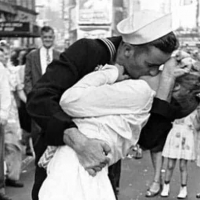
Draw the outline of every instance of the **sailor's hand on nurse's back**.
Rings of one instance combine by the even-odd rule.
[[[85,169],[91,176],[95,176],[97,172],[101,171],[109,162],[110,160],[108,156],[107,158],[107,155],[111,150],[107,143],[106,143],[103,141],[96,139],[91,139],[89,137],[85,145],[80,150],[76,152],[78,156],[79,160],[79,161]]]
[[[66,129],[64,132],[64,140],[65,144],[71,147],[76,153],[78,157],[80,164],[87,170],[89,174],[93,176],[95,175],[97,171],[99,171],[108,164],[110,160],[107,156],[107,155],[111,150],[107,143],[101,140],[89,138],[87,137],[83,134],[76,128],[69,128],[71,129]]]
[[[129,75],[125,73],[125,69],[124,66],[120,65],[116,63],[115,66],[117,67],[119,74],[118,75],[117,82],[125,80],[130,79],[130,76]]]

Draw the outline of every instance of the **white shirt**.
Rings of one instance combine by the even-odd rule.
[[[118,75],[118,69],[114,66],[106,65],[103,70],[94,72],[87,75],[76,84],[64,93],[61,98],[60,105],[65,112],[74,118],[74,120],[80,131],[89,135],[91,129],[91,133],[98,132],[104,132],[112,134],[114,133],[119,135],[127,140],[131,141],[131,145],[135,145],[138,141],[141,130],[146,123],[150,115],[149,112],[150,111],[155,93],[145,81],[141,80],[133,80],[131,79],[114,83],[117,79]],[[128,150],[125,147],[124,150]]]
[[[48,49],[44,48],[46,47],[41,47],[40,50],[40,57],[41,67],[42,73],[43,75],[46,71],[47,66],[49,63],[47,63],[47,51],[48,51],[50,59],[50,62],[53,60],[53,47],[52,47]]]

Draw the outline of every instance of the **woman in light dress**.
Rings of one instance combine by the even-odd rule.
[[[24,85],[21,83],[19,75],[19,70],[15,65],[14,67],[14,62],[11,62],[10,59],[7,63],[7,67],[6,68],[8,71],[9,80],[11,96],[11,104],[7,123],[5,126],[5,158],[7,169],[7,175],[6,184],[12,186],[18,187],[22,187],[23,185],[24,184],[18,182],[21,173],[22,155],[21,138],[22,140],[22,130],[20,126],[19,119],[17,103],[16,98],[17,96],[25,102],[26,102],[26,98],[25,94],[23,90]]]
[[[176,165],[177,160],[179,160],[179,165],[181,181],[181,185],[179,193],[177,197],[178,198],[183,199],[187,197],[187,179],[188,175],[187,168],[188,161],[194,161],[195,159],[195,142],[194,144],[195,138],[195,129],[193,125],[193,122],[196,114],[196,110],[188,116],[184,118],[175,120],[173,123],[173,126],[168,136],[162,153],[163,157],[167,158],[167,166],[163,188],[161,195],[163,197],[167,197],[169,196],[170,188],[170,182],[172,177],[173,171]]]
[[[196,115],[194,120],[195,132],[195,146],[196,160],[195,160],[198,167],[200,167],[200,106],[198,106],[197,109]],[[200,198],[200,191],[198,194],[197,192],[196,198]]]

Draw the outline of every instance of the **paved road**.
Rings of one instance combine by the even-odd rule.
[[[162,198],[158,196],[153,198],[145,198],[145,192],[149,185],[153,174],[152,167],[150,160],[149,152],[145,152],[143,158],[139,160],[131,159],[126,158],[123,162],[122,167],[122,175],[120,189],[119,200],[150,200],[154,199],[158,200],[175,199],[179,191],[179,173],[178,164],[176,167],[171,184],[171,190],[169,198]],[[21,180],[25,183],[25,188],[12,188],[10,187],[6,188],[7,194],[15,200],[31,200],[30,193],[33,182],[34,172],[34,164],[32,161],[23,171],[21,176]],[[196,198],[195,196],[198,191],[200,192],[200,169],[196,167],[195,163],[193,162],[188,165],[189,176],[188,183],[188,192],[189,194],[187,200],[195,200]]]
[[[7,187],[6,190],[6,194],[14,200],[31,200],[31,190],[34,178],[34,174],[35,168],[34,161],[32,157],[27,157],[23,160],[24,164],[22,168],[21,180],[24,184],[24,186],[23,188],[19,188]]]
[[[171,183],[171,187],[170,196],[167,198],[163,198],[159,196],[159,195],[153,198],[145,198],[145,194],[146,190],[150,184],[151,183],[151,179],[153,175],[153,169],[151,164],[150,157],[148,152],[145,152],[143,159],[141,160],[125,159],[123,163],[122,172],[122,176],[121,183],[119,200],[151,200],[155,199],[158,200],[173,199],[177,199],[178,191],[179,193],[180,181],[180,177],[178,161],[173,175]],[[188,182],[188,200],[197,200],[195,196],[198,191],[200,192],[200,168],[196,167],[195,163],[193,162],[188,164],[188,170],[189,175]],[[166,166],[166,161],[165,164]]]

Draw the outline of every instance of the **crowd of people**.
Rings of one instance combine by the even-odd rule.
[[[1,117],[0,115],[1,123],[1,149],[0,153],[1,167],[0,199],[6,200],[10,198],[5,195],[4,186],[19,187],[23,187],[24,185],[20,180],[20,176],[22,168],[22,156],[25,151],[26,156],[31,156],[35,157],[35,152],[34,147],[37,140],[39,126],[32,120],[26,109],[27,96],[35,83],[44,73],[49,62],[51,62],[54,57],[58,56],[59,53],[53,49],[54,37],[54,30],[50,27],[46,26],[41,29],[41,37],[43,44],[41,51],[36,48],[10,48],[9,44],[4,40],[0,41],[0,64],[2,73],[1,74]],[[46,49],[48,50],[48,56],[45,60],[47,54]]]
[[[131,147],[137,151],[136,158],[142,158],[142,150],[150,150],[154,174],[151,184],[146,192],[146,197],[153,197],[159,194],[167,198],[170,194],[170,182],[177,158],[180,164],[181,184],[178,198],[183,199],[187,197],[187,167],[188,161],[195,160],[200,167],[200,67],[200,62],[189,54],[179,50],[179,43],[171,25],[171,14],[161,16],[153,11],[145,10],[136,13],[120,22],[117,26],[120,36],[96,39],[80,39],[62,53],[56,51],[53,47],[55,37],[53,28],[45,25],[41,30],[42,47],[31,49],[11,49],[4,41],[0,45],[0,66],[1,74],[0,95],[1,99],[0,128],[0,199],[9,200],[2,188],[6,185],[16,187],[23,187],[20,178],[22,159],[22,147],[26,146],[26,155],[35,156],[36,169],[32,195],[32,200],[106,200],[116,200],[118,196],[121,166],[121,159],[126,157]],[[163,158],[167,158],[168,162],[164,180],[161,180],[161,170],[163,166]],[[200,193],[195,196],[200,199]]]
[[[23,183],[19,181],[21,172],[22,162],[22,152],[24,147],[26,150],[26,154],[29,155],[34,156],[34,153],[31,149],[31,139],[25,139],[30,133],[30,124],[28,121],[29,118],[26,118],[25,113],[28,117],[25,106],[27,99],[26,94],[24,90],[24,72],[26,59],[26,55],[33,49],[23,48],[11,49],[6,41],[1,41],[0,46],[0,62],[2,74],[1,83],[1,135],[2,139],[1,148],[2,150],[0,154],[1,160],[1,172],[1,181],[2,179],[1,188],[5,187],[3,185],[14,187],[23,187]],[[2,195],[5,199],[3,192],[1,192],[0,196]],[[23,126],[26,125],[26,127]]]

